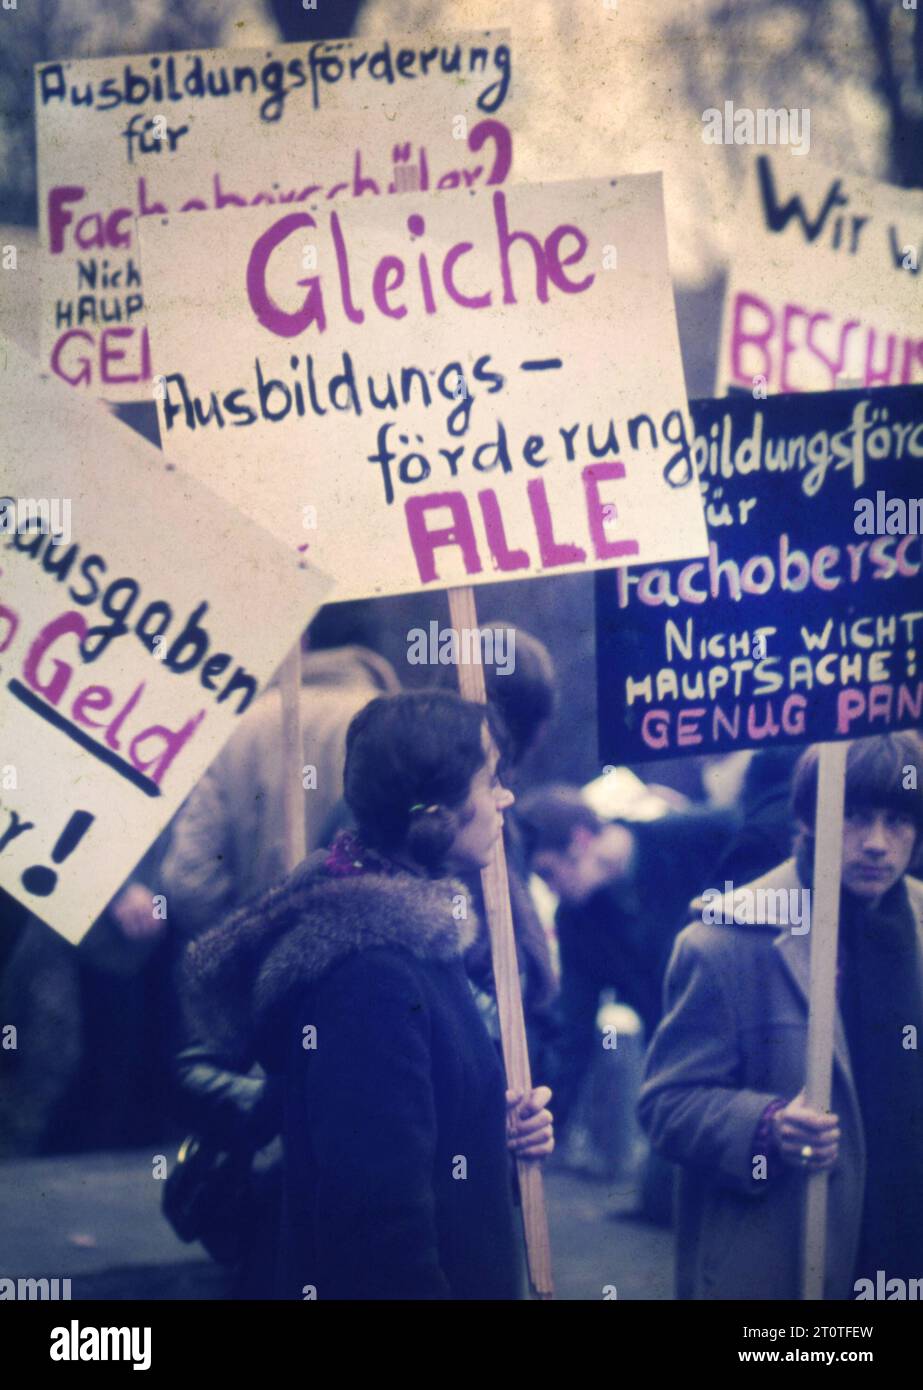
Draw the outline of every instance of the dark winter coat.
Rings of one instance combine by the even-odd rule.
[[[281,1077],[284,1091],[285,1188],[280,1296],[358,1299],[515,1298],[519,1292],[502,1068],[474,1003],[461,958],[475,923],[455,920],[463,889],[449,880],[431,881],[406,873],[329,877],[319,854],[300,867],[284,884],[192,945],[189,970],[195,1027],[228,1055],[257,1056],[269,1074]]]
[[[577,905],[560,904],[556,917],[562,977],[559,1007],[561,1022],[558,1067],[551,1082],[555,1095],[555,1119],[559,1132],[570,1115],[584,1077],[597,1048],[596,1019],[601,991],[610,988],[641,1017],[648,1041],[661,1017],[663,981],[675,937],[687,919],[690,883],[706,884],[712,867],[735,822],[732,814],[722,811],[698,810],[686,813],[672,813],[652,822],[627,823],[635,841],[634,863],[627,878],[599,889],[584,903]]]

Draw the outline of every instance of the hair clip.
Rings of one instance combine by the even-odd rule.
[[[440,809],[438,804],[434,804],[426,806],[422,803],[417,803],[410,807],[408,814],[412,815],[417,812],[421,811],[426,814],[436,813]]]

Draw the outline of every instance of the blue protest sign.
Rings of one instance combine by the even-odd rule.
[[[600,758],[612,763],[866,736],[923,723],[923,582],[920,577],[923,480],[923,386],[791,395],[755,401],[747,397],[692,402],[694,457],[704,497],[710,544],[708,558],[596,574],[596,603]]]

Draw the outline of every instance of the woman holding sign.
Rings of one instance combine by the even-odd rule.
[[[525,1098],[504,1094],[501,1064],[479,1016],[461,956],[478,927],[463,887],[449,875],[485,865],[513,798],[497,776],[499,756],[487,710],[446,692],[377,698],[355,717],[348,732],[344,794],[359,828],[305,861],[284,883],[194,943],[189,968],[200,1024],[230,1049],[253,1047],[268,1071],[282,1078],[285,1094],[285,1185],[280,1294],[296,1298],[516,1298],[521,1288],[514,1232],[509,1152],[539,1160],[554,1147],[546,1087]]]

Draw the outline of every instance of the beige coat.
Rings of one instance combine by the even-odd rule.
[[[281,696],[278,688],[270,688],[242,717],[238,728],[201,779],[173,822],[170,844],[161,867],[158,890],[166,895],[170,917],[191,936],[217,923],[229,911],[263,892],[286,875],[282,789],[285,776],[296,776],[307,784],[304,795],[307,854],[318,848],[329,818],[342,797],[346,731],[354,715],[377,695],[395,693],[400,688],[391,664],[365,648],[354,646],[305,654],[302,667],[301,715],[303,747],[301,765],[289,767],[283,758]],[[303,767],[314,770],[302,776]]]
[[[755,1136],[764,1108],[776,1097],[792,1098],[804,1087],[811,935],[774,925],[707,924],[698,919],[678,936],[667,975],[665,1015],[651,1043],[639,1105],[639,1114],[657,1152],[681,1166],[677,1234],[677,1297],[699,1299],[790,1299],[799,1297],[799,1244],[804,1178],[799,1171],[774,1165],[768,1178],[759,1178]],[[832,1109],[839,1115],[842,1133],[839,1158],[829,1180],[825,1298],[851,1300],[865,1177],[865,1142],[842,1017],[836,1013]],[[794,860],[789,860],[747,886],[751,889],[800,889]],[[923,882],[904,878],[917,920],[923,970]],[[701,899],[692,909],[701,917]]]

